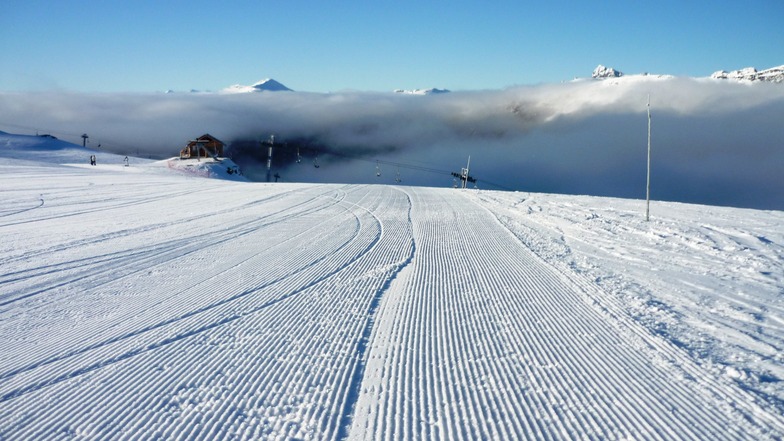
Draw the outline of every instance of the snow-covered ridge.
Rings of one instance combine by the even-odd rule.
[[[4,160],[13,163],[31,163],[82,167],[86,165],[90,168],[99,171],[112,171],[157,173],[165,169],[181,174],[207,178],[237,181],[248,181],[237,164],[227,158],[204,158],[182,159],[175,157],[167,160],[159,161],[113,153],[107,151],[76,145],[47,134],[37,136],[13,134],[0,131],[0,163]],[[93,155],[97,161],[94,166],[87,165]]]
[[[221,90],[221,93],[249,93],[268,92],[293,91],[281,83],[273,79],[268,78],[260,81],[252,85],[248,86],[237,84],[228,87]]]
[[[647,72],[639,74],[632,74],[628,75],[618,70],[611,67],[606,67],[602,65],[598,65],[594,70],[591,77],[592,79],[597,80],[609,81],[610,84],[617,84],[617,81],[642,80],[660,79],[670,79],[675,77],[671,75],[659,74],[651,74]]]
[[[621,71],[611,67],[607,67],[603,65],[598,65],[592,73],[591,78],[575,77],[572,82],[595,81],[609,86],[621,84],[627,84],[631,82],[668,80],[675,78],[673,75],[657,74],[651,74],[647,72],[636,74],[625,74]]]
[[[739,81],[760,81],[780,83],[784,81],[784,65],[759,71],[754,66],[728,72],[723,70],[715,72],[711,75],[711,78],[716,79],[727,79]]]
[[[416,95],[421,95],[442,94],[451,92],[447,89],[429,88],[427,89],[412,89],[414,90],[398,89],[394,90],[395,93],[407,94]]]
[[[754,66],[728,72],[723,70],[715,72],[709,77],[713,79],[726,79],[751,82],[758,81],[781,83],[779,82],[784,82],[784,65],[780,66],[758,71]],[[675,78],[671,75],[651,75],[646,73],[635,75],[624,75],[624,73],[611,67],[607,67],[603,65],[598,65],[593,72],[591,78],[600,80],[611,79],[615,79],[623,77],[631,77],[638,78],[642,77],[665,78]]]

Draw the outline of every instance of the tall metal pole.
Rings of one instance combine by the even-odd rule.
[[[273,151],[274,139],[274,135],[272,135],[269,142],[267,166],[267,182],[271,182],[271,168]]]
[[[650,93],[648,96],[647,110],[648,122],[647,147],[647,171],[646,194],[646,222],[649,221],[650,207],[650,180],[651,158],[651,125],[650,102]]]

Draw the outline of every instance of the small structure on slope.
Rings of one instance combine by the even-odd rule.
[[[237,164],[224,156],[224,150],[226,146],[223,142],[208,134],[204,134],[188,143],[180,152],[179,158],[175,157],[166,161],[167,168],[197,176],[209,178],[226,179],[241,181],[247,181]]]
[[[180,152],[180,159],[195,158],[204,158],[211,157],[215,159],[224,156],[224,150],[225,144],[216,138],[208,134],[205,134],[191,141]]]

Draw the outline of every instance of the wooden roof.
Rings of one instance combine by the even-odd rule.
[[[210,145],[220,144],[221,146],[226,144],[209,134],[204,134],[199,137],[189,142],[188,146],[194,145],[198,143],[202,143]]]

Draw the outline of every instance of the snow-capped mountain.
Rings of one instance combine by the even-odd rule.
[[[755,68],[751,67],[728,72],[723,70],[712,73],[709,78],[718,79],[727,79],[739,81],[763,81],[780,83],[784,82],[784,65],[759,71]],[[267,78],[252,85],[244,85],[236,84],[220,90],[220,93],[230,94],[235,93],[250,93],[265,92],[294,91],[274,79]],[[621,71],[614,68],[605,66],[600,64],[593,70],[591,78],[600,80],[605,79],[615,79],[623,77],[649,77],[663,79],[674,77],[671,75],[651,75],[646,73],[631,75],[626,75]],[[414,95],[428,95],[450,93],[449,89],[428,88],[426,89],[395,89],[394,93]],[[190,92],[199,92],[195,89]],[[165,93],[172,93],[171,90]]]
[[[430,88],[428,89],[416,89],[412,90],[398,89],[394,90],[395,93],[407,94],[418,95],[424,95],[439,94],[448,93],[451,91],[447,89]]]
[[[646,72],[639,74],[633,74],[627,75],[622,72],[611,67],[606,67],[602,65],[598,65],[594,70],[592,74],[591,79],[595,80],[606,81],[607,84],[618,84],[619,82],[636,81],[661,80],[675,78],[671,75],[651,74]],[[575,78],[576,81],[581,81],[581,78]]]
[[[292,91],[292,90],[276,80],[268,78],[260,81],[250,86],[247,86],[238,84],[232,85],[220,91],[223,93],[246,93],[265,92]]]
[[[739,81],[763,81],[780,83],[784,81],[784,65],[759,71],[753,67],[749,67],[742,69],[728,72],[723,70],[715,72],[711,75],[711,78],[718,79],[729,79]]]
[[[591,77],[595,79],[600,78],[615,78],[620,77],[624,75],[623,73],[611,67],[606,67],[602,65],[598,65],[594,70]]]
[[[784,65],[780,66],[758,71],[754,66],[728,72],[723,70],[715,72],[709,77],[715,79],[727,79],[739,81],[762,81],[779,83],[784,82]],[[600,65],[593,70],[591,78],[596,79],[604,79],[624,77],[624,73],[613,68]],[[657,78],[672,78],[672,75],[656,75]],[[633,77],[650,76],[648,73],[636,75],[630,75]]]

